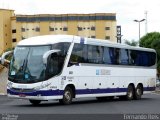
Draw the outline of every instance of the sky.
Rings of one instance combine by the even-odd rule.
[[[122,31],[122,40],[124,41],[125,39],[130,40],[138,40],[139,38],[139,29],[138,22],[134,22],[134,20],[139,20],[146,19],[146,15],[145,13],[147,10],[147,23],[146,25],[146,21],[141,22],[140,25],[140,30],[141,34],[140,35],[141,37],[145,35],[146,33],[146,29],[147,27],[147,32],[156,32],[154,31],[160,32],[160,17],[159,13],[160,9],[160,0],[0,0],[0,8],[9,9],[14,9],[16,14],[29,14],[27,15],[34,14],[57,14],[78,13],[84,14],[91,13],[116,13],[117,25],[121,25]]]

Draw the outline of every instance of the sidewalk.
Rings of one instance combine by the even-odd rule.
[[[0,94],[6,94],[6,89],[8,76],[8,70],[9,69],[5,68],[0,72]]]

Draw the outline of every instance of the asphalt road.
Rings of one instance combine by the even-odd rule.
[[[35,120],[34,115],[38,116],[39,118],[43,118],[43,115],[52,115],[51,117],[53,117],[53,115],[65,114],[71,115],[78,114],[81,116],[81,114],[85,115],[88,114],[95,115],[94,118],[97,119],[96,116],[99,114],[111,114],[113,117],[113,114],[159,114],[158,118],[160,119],[160,94],[153,93],[151,94],[143,95],[142,99],[140,100],[134,100],[130,101],[120,100],[117,97],[113,100],[109,100],[101,102],[96,100],[95,98],[89,98],[74,100],[72,104],[70,105],[60,105],[58,101],[49,101],[43,102],[38,106],[32,106],[27,100],[15,99],[10,99],[6,96],[0,96],[0,112],[2,116],[0,117],[1,119],[6,117],[6,114],[14,115],[27,114],[24,116],[31,116]],[[17,117],[15,116],[10,116],[13,117]],[[33,114],[31,115],[28,114]]]

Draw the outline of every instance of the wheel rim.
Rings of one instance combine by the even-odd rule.
[[[68,102],[71,100],[71,93],[68,91],[66,91],[64,95],[65,101]]]
[[[128,89],[128,95],[127,93],[128,99],[132,99],[133,97],[133,89],[131,88]]]
[[[129,91],[128,96],[130,98],[132,98],[133,94],[132,91]]]
[[[139,96],[142,95],[142,93],[141,88],[137,88],[136,92],[138,96],[139,94]]]

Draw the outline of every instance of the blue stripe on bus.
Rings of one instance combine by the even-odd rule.
[[[44,96],[54,96],[63,95],[64,91],[62,90],[43,90],[39,91],[27,92],[18,92],[11,89],[7,89],[7,93],[13,95],[20,95],[22,94],[28,96],[35,96],[39,95]],[[80,89],[76,90],[76,95],[89,94],[97,94],[110,93],[114,93],[127,92],[127,88],[110,88],[106,89]],[[155,89],[155,87],[144,87],[144,91],[154,91]]]

